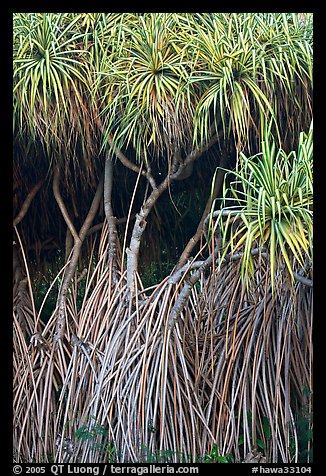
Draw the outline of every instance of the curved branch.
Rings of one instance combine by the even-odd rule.
[[[77,232],[70,218],[67,210],[63,201],[62,197],[60,193],[59,184],[59,175],[60,175],[58,166],[54,169],[53,176],[53,193],[65,221],[76,243],[79,239],[79,237]]]
[[[153,189],[153,190],[156,189],[156,183],[153,177],[149,171],[142,170],[135,164],[130,161],[129,160],[121,151],[114,148],[114,152],[115,154],[123,165],[138,174],[139,173],[145,177],[146,177],[148,181]],[[112,147],[112,140],[109,136],[108,141],[109,143]]]
[[[13,226],[17,226],[22,220],[25,216],[27,212],[34,197],[41,187],[43,180],[40,180],[32,189],[28,194],[21,208],[21,209],[16,217],[13,221]]]
[[[206,143],[195,149],[188,154],[186,158],[181,164],[176,171],[168,175],[165,180],[168,179],[168,181],[177,180],[188,167],[205,152],[211,148],[218,140],[221,133],[217,134],[213,134],[210,140]]]
[[[153,189],[156,189],[156,183],[154,179],[149,170],[145,171],[140,169],[137,165],[133,163],[123,154],[121,150],[117,149],[113,144],[113,139],[111,134],[107,135],[107,140],[112,149],[114,153],[123,165],[138,174],[140,173],[141,175],[145,176]],[[102,122],[100,118],[97,118],[97,123],[100,130],[103,134],[104,135],[103,127]]]
[[[79,238],[81,242],[83,242],[87,234],[91,224],[94,218],[100,204],[101,199],[103,194],[104,180],[103,176],[102,176],[99,181],[95,195],[88,213],[79,233]]]

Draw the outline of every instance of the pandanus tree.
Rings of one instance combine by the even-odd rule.
[[[14,87],[15,285],[15,415],[17,460],[43,459],[101,461],[109,456],[94,449],[104,434],[74,443],[75,435],[96,415],[123,461],[144,459],[141,448],[145,445],[150,453],[172,447],[174,460],[196,460],[217,445],[221,454],[230,452],[239,461],[263,439],[269,460],[299,460],[299,446],[291,400],[299,402],[300,389],[307,384],[311,393],[311,347],[307,344],[310,335],[312,210],[312,131],[306,139],[312,119],[312,15],[280,14],[68,13],[14,14]],[[198,211],[198,222],[187,237],[171,274],[145,292],[140,271],[140,252],[154,236],[159,223],[166,237],[172,236],[176,191],[177,184],[190,183],[189,208]],[[62,266],[47,293],[57,285],[56,305],[47,323],[41,319],[45,300],[37,313],[33,296],[30,246],[40,253],[52,241],[60,252]],[[294,336],[281,323],[277,329],[272,320],[281,308],[289,309],[294,295],[300,333]],[[278,369],[263,367],[249,334],[253,328],[260,344],[264,336],[265,353],[276,352]],[[261,430],[265,417],[271,430],[271,442]],[[36,423],[26,437],[30,414]],[[247,416],[251,397],[252,422],[250,430]],[[280,321],[286,325],[289,314],[285,310]],[[281,335],[286,336],[286,350],[280,346]],[[291,358],[288,351],[292,343],[296,350]],[[291,378],[283,380],[284,365]],[[273,385],[280,389],[274,397]]]

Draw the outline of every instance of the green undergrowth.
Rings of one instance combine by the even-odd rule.
[[[96,423],[96,418],[92,416],[88,424],[84,424],[76,430],[75,435],[76,439],[90,444],[93,450],[97,451],[100,457],[103,461],[112,463],[116,462],[120,462],[123,455],[122,451],[116,448],[113,441],[108,440],[108,430],[107,426]],[[152,451],[142,444],[139,449],[140,457],[137,463],[172,463],[177,462],[182,463],[186,463],[192,460],[191,455],[186,455],[185,453],[167,449]],[[197,456],[195,462],[198,463],[230,463],[234,462],[233,457],[230,453],[223,455],[219,454],[217,445],[215,443],[210,453],[207,453],[203,456]],[[128,463],[125,459],[123,462]]]

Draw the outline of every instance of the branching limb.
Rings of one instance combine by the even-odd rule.
[[[61,196],[59,189],[59,171],[57,168],[54,175],[53,189],[55,197],[66,222],[74,239],[74,245],[71,260],[67,269],[58,298],[58,312],[54,338],[54,343],[56,344],[63,339],[65,328],[65,315],[66,299],[70,283],[74,275],[80,253],[81,247],[97,211],[103,194],[103,176],[100,180],[95,195],[88,213],[78,235],[71,221]]]
[[[172,181],[177,179],[187,167],[188,167],[197,159],[202,156],[202,154],[208,150],[217,142],[219,138],[219,134],[214,134],[211,138],[206,144],[201,146],[189,153],[185,160],[181,163],[175,172],[172,165],[172,173],[167,175],[165,180]]]
[[[154,189],[142,206],[140,212],[137,214],[129,246],[126,250],[127,256],[127,285],[132,297],[134,294],[134,275],[138,268],[138,260],[141,237],[146,227],[147,222],[146,221],[148,215],[160,196],[169,186],[172,181],[177,179],[182,173],[186,167],[198,158],[214,144],[218,141],[218,136],[214,135],[207,144],[200,147],[191,152],[184,161],[180,163],[180,150],[176,151],[173,158],[170,173],[167,174],[165,178],[156,189]]]
[[[79,237],[77,232],[70,218],[67,210],[64,203],[60,192],[59,183],[60,172],[58,167],[57,166],[54,170],[53,175],[53,190],[54,196],[59,207],[63,217],[76,243],[79,239]]]
[[[113,139],[111,134],[110,133],[107,137],[107,139],[109,144],[112,148],[114,152],[114,153],[123,165],[138,174],[140,173],[142,175],[147,178],[148,181],[153,189],[153,190],[156,189],[156,182],[149,169],[145,170],[141,170],[137,165],[133,163],[123,154],[121,150],[117,149],[113,144]],[[103,127],[102,122],[100,118],[98,118],[97,121],[98,126],[100,129],[103,134]]]
[[[117,157],[123,165],[138,174],[139,173],[145,177],[146,177],[148,181],[153,189],[153,190],[156,189],[156,183],[153,177],[149,171],[141,170],[140,169],[137,165],[131,162],[120,150],[114,149],[114,152]],[[108,141],[111,146],[112,144],[112,139],[109,135]]]

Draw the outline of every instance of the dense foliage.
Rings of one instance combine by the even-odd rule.
[[[312,461],[312,227],[313,221],[312,14],[282,13],[19,13],[13,15],[14,221],[14,461],[41,462],[160,461],[163,454],[171,461],[237,462],[257,457],[269,462]]]

